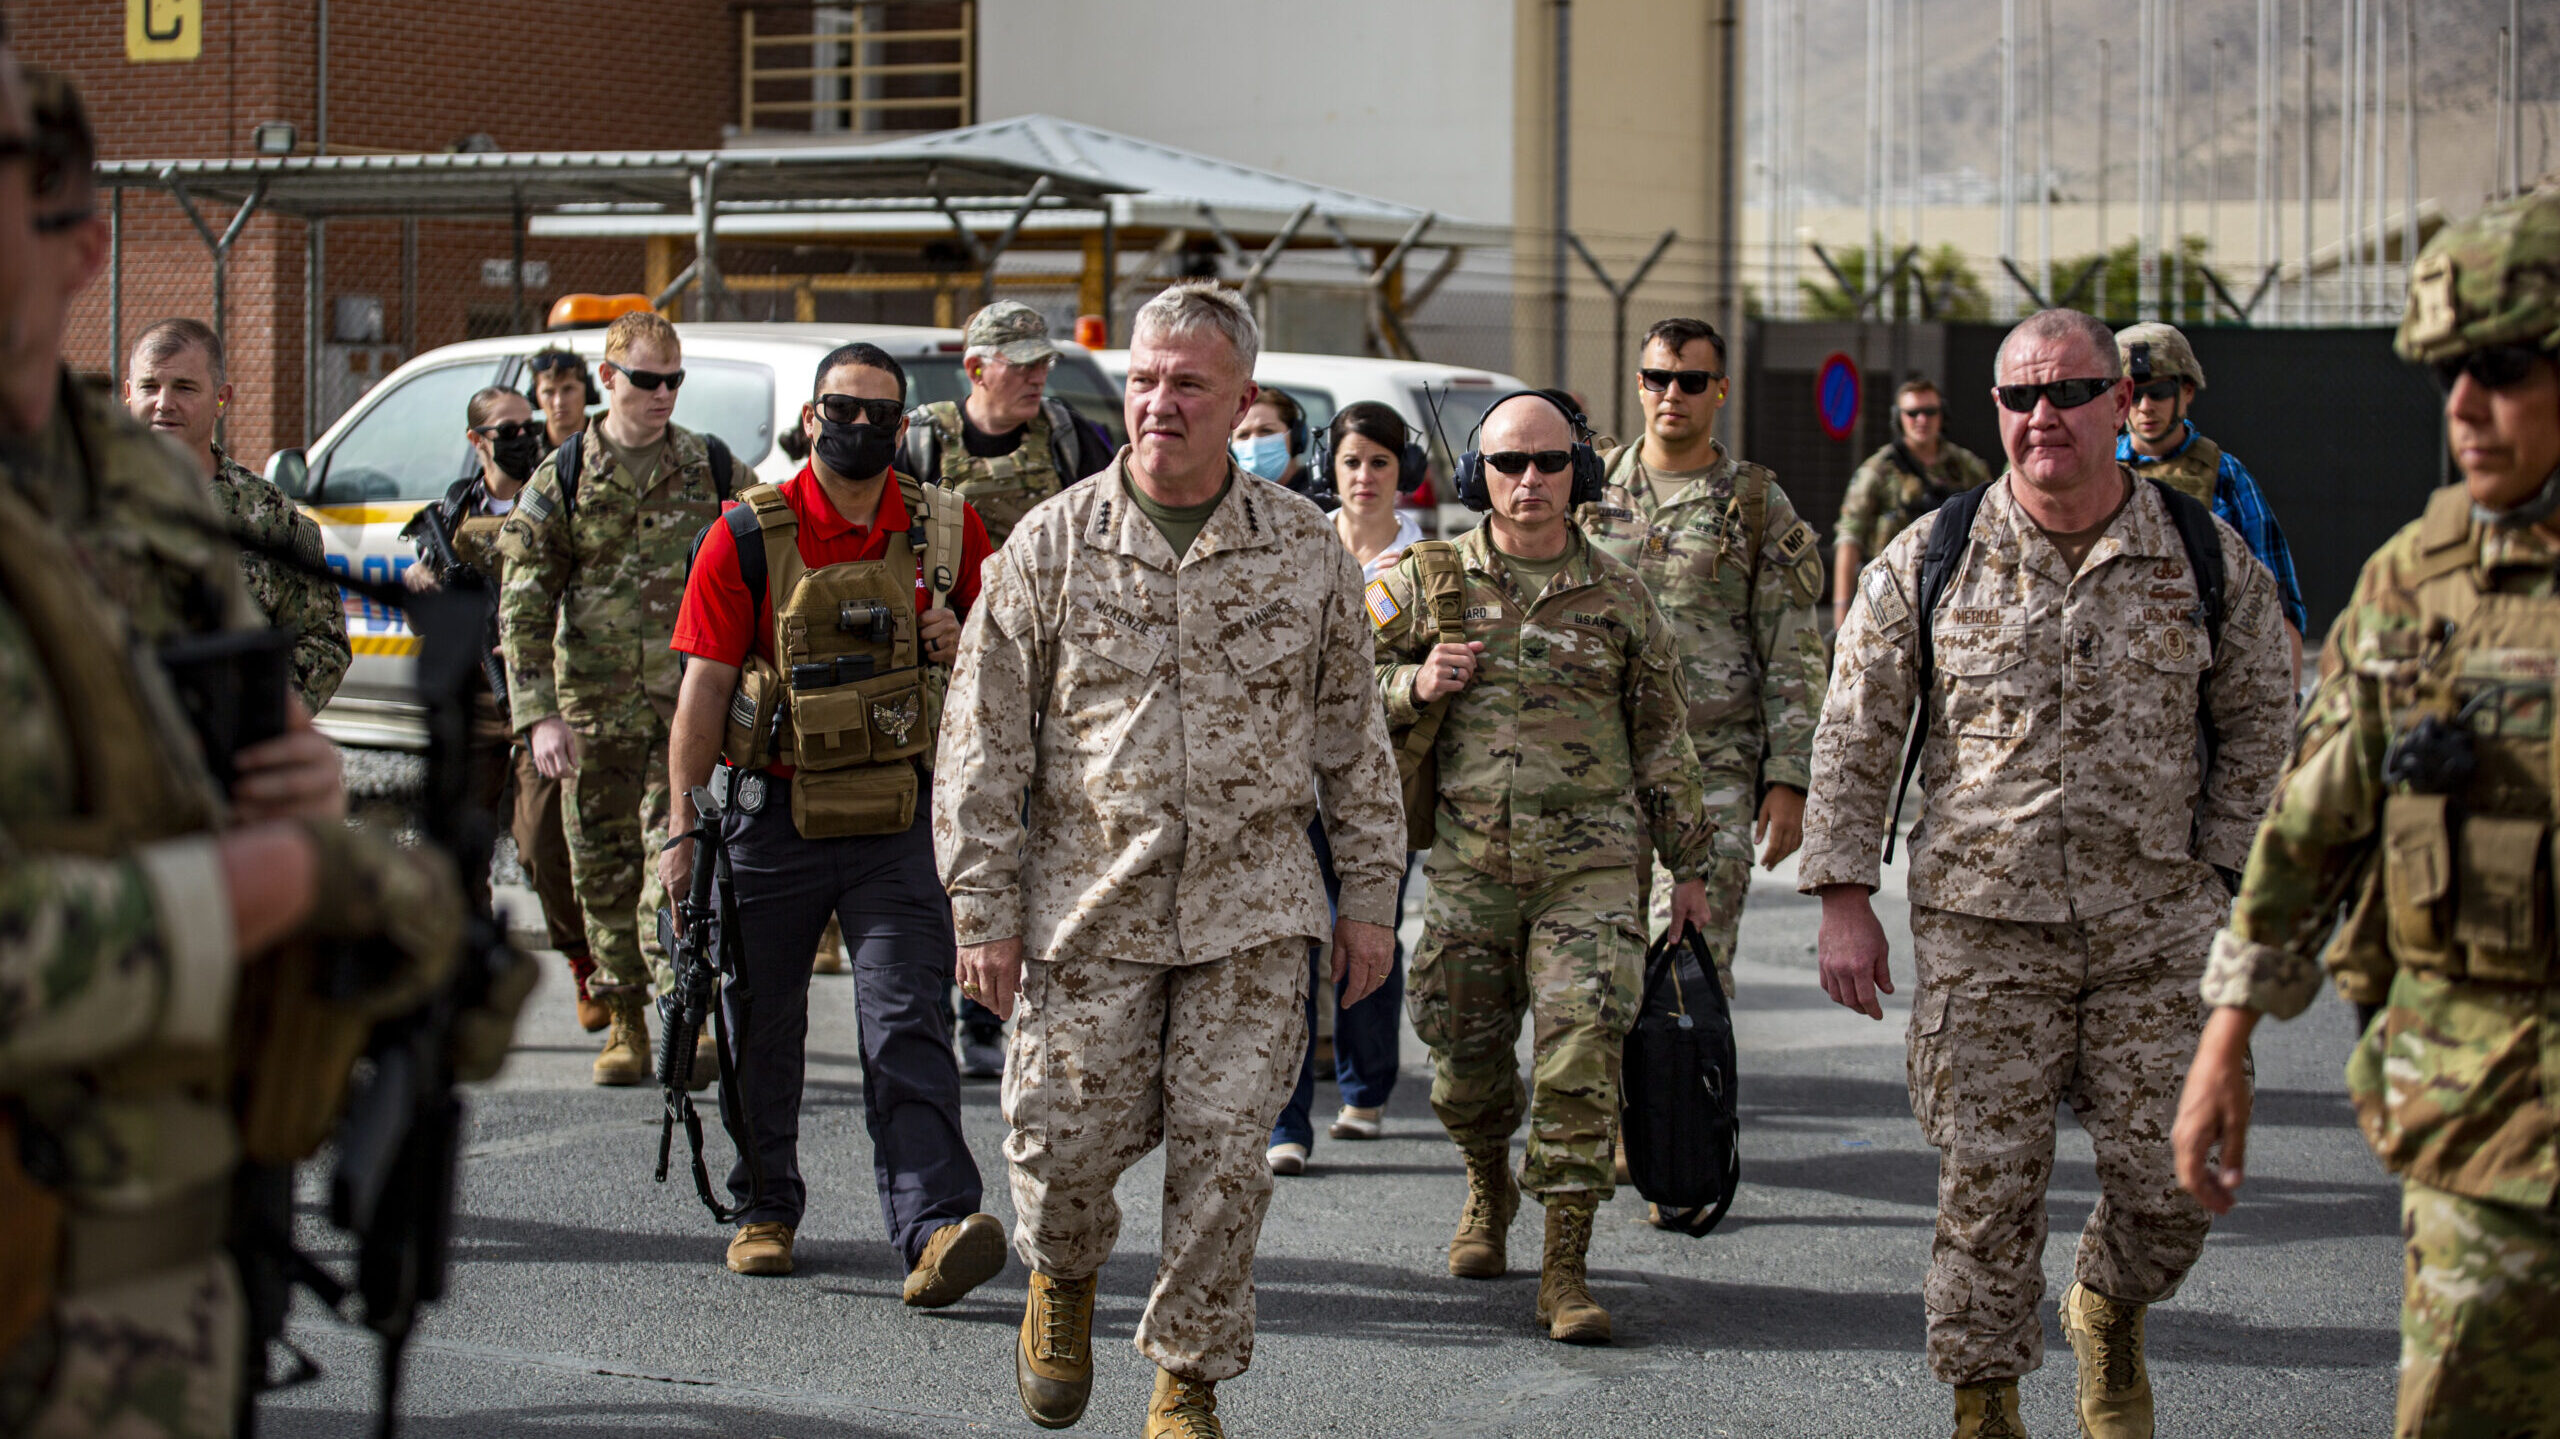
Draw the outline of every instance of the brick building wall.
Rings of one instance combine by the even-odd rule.
[[[448,0],[430,7],[336,1],[330,8],[328,140],[331,153],[444,151],[478,134],[504,149],[717,149],[737,109],[737,18],[713,0],[626,0],[609,12],[550,0]],[[134,63],[125,56],[125,6],[105,0],[1,0],[19,57],[73,76],[88,103],[105,160],[246,157],[254,125],[279,120],[295,126],[302,155],[316,146],[317,0],[202,0],[202,54],[191,62]],[[229,256],[225,329],[236,396],[226,423],[229,448],[254,467],[275,449],[303,443],[304,223],[264,212],[254,217]],[[211,256],[172,198],[133,190],[124,197],[122,314],[126,343],[151,321],[179,313],[212,319]],[[505,224],[422,220],[419,226],[415,339],[420,351],[456,341],[503,323],[510,289],[483,285],[480,262],[512,253]],[[336,221],[326,227],[327,299],[367,294],[383,301],[386,341],[403,340],[400,225],[394,221]],[[644,266],[638,242],[527,239],[526,259],[549,264],[549,284],[526,293],[533,326],[560,292],[639,290]],[[100,374],[109,370],[109,285],[104,277],[77,301],[68,346],[75,367]],[[206,219],[219,230],[229,210],[208,205]],[[612,63],[595,58],[600,41],[618,47]]]

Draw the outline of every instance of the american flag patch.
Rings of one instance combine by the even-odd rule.
[[[1393,622],[1401,612],[1383,580],[1373,580],[1367,586],[1365,592],[1365,602],[1375,627],[1383,628]]]

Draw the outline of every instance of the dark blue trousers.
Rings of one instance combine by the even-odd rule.
[[[1361,1108],[1383,1108],[1394,1088],[1400,1060],[1399,1041],[1405,980],[1405,959],[1400,938],[1396,942],[1390,972],[1378,990],[1355,1005],[1341,1005],[1342,987],[1326,983],[1327,976],[1316,970],[1320,947],[1310,946],[1311,982],[1306,1010],[1309,1040],[1296,1088],[1271,1131],[1270,1144],[1295,1143],[1312,1148],[1314,1133],[1311,1114],[1316,1077],[1314,1065],[1319,995],[1329,995],[1336,1006],[1334,1039],[1335,1075],[1344,1104]],[[1332,910],[1338,915],[1340,883],[1320,818],[1309,830]],[[1406,881],[1400,879],[1396,906],[1401,911]]]
[[[981,1177],[961,1132],[959,1075],[949,1038],[954,1020],[947,1001],[957,955],[948,902],[934,866],[927,797],[920,797],[916,820],[904,834],[803,840],[791,820],[788,781],[775,781],[761,813],[726,818],[741,940],[740,973],[722,991],[739,1068],[736,1085],[721,1092],[724,1109],[743,1103],[747,1128],[764,1170],[764,1197],[740,1222],[800,1223],[806,1194],[796,1158],[808,1022],[809,959],[831,914],[839,919],[851,958],[857,1005],[865,1119],[874,1154],[876,1183],[887,1233],[911,1267],[936,1229],[979,1211]],[[734,1202],[747,1202],[751,1179],[742,1156],[727,1181]]]

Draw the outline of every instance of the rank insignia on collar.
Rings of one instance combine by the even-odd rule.
[[[921,709],[919,696],[911,692],[895,705],[876,703],[870,707],[871,718],[875,727],[895,744],[902,746],[907,743],[909,734],[920,719]]]

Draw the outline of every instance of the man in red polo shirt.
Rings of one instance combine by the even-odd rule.
[[[921,1308],[946,1306],[1002,1269],[1006,1242],[999,1222],[979,1212],[982,1180],[962,1136],[948,997],[956,958],[952,918],[930,843],[929,780],[938,671],[951,660],[990,545],[981,520],[955,493],[893,474],[907,379],[887,352],[856,342],[828,355],[801,418],[812,459],[790,482],[743,491],[697,549],[672,644],[688,658],[670,734],[673,833],[694,828],[693,788],[710,782],[715,761],[729,765],[730,812],[724,821],[742,955],[722,994],[737,1052],[736,1083],[721,1088],[760,1159],[765,1181],[728,1249],[727,1267],[742,1274],[787,1274],[806,1195],[796,1157],[812,948],[833,915],[854,953],[866,1117],[886,1228],[910,1267],[904,1301]],[[695,846],[683,842],[661,855],[661,874],[675,896],[690,885]],[[749,1205],[752,1190],[743,1156],[728,1178],[734,1202]],[[732,724],[732,698],[765,720]]]

